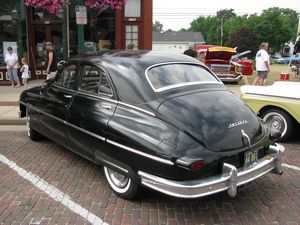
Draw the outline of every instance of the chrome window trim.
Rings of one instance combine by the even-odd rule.
[[[129,147],[118,143],[108,139],[106,141],[111,144],[126,150],[128,151],[142,156],[159,162],[162,163],[173,166],[175,164],[172,161],[160,158],[156,156],[151,155]]]
[[[78,83],[78,91],[84,92],[87,93],[96,94],[96,95],[98,94],[103,95],[109,97],[113,97],[114,95],[114,90],[109,79],[109,77],[105,71],[102,67],[96,64],[92,64],[86,63],[84,64],[82,64],[81,67],[80,78],[81,78]],[[82,72],[85,65],[86,67],[86,65],[95,67],[100,70],[103,75],[107,78],[109,85],[112,91],[112,94],[107,94],[99,91],[101,82],[100,82],[101,80],[100,79],[101,75],[100,74],[98,85],[98,93],[92,93],[84,90],[80,88],[82,76]]]
[[[219,82],[210,81],[212,82],[204,81],[199,81],[197,82],[190,82],[182,84],[171,85],[161,88],[156,89],[153,91],[158,92],[160,92],[176,88],[182,87],[195,85],[200,84],[219,84]]]
[[[65,91],[66,91],[70,92],[75,93],[74,87],[72,88],[68,88],[62,85],[60,85],[54,82],[52,85],[52,86],[56,86],[54,87],[59,88]]]
[[[213,72],[207,68],[209,72],[211,72],[214,77],[217,80],[215,81],[201,81],[185,83],[167,86],[165,87],[156,89],[152,84],[148,76],[148,71],[153,68],[159,66],[175,64],[182,64],[200,66],[206,68],[201,64],[190,62],[166,62],[164,63],[160,63],[152,65],[145,70],[145,75],[146,79],[154,92],[160,92],[176,88],[181,87],[189,86],[199,84],[223,84],[219,79],[217,76],[215,76]]]

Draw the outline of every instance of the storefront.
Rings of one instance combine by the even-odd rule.
[[[58,59],[66,59],[81,52],[95,52],[107,49],[126,49],[126,46],[130,43],[134,44],[134,49],[152,49],[152,0],[128,0],[126,5],[120,10],[116,10],[108,8],[100,12],[93,9],[87,8],[86,25],[77,25],[76,20],[76,7],[81,0],[70,0],[68,6],[61,13],[51,14],[44,10],[36,8],[24,7],[24,0],[18,0],[6,1],[0,0],[0,3],[5,6],[0,9],[0,25],[2,32],[0,35],[1,48],[0,46],[0,59],[1,63],[0,74],[0,84],[9,84],[8,80],[6,76],[6,71],[4,63],[5,49],[7,45],[12,45],[17,52],[19,57],[24,56],[28,57],[33,79],[45,79],[45,73],[46,55],[45,42],[50,41],[54,43],[55,47],[55,52]]]

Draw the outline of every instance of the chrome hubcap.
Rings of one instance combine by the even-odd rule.
[[[276,113],[271,113],[273,114],[267,114],[265,118],[264,119],[271,127],[272,128],[277,130],[281,132],[283,137],[287,130],[287,125],[285,120],[280,114]]]
[[[111,180],[115,186],[121,189],[126,187],[129,181],[129,180],[130,179],[125,176],[108,168],[107,170],[109,177],[110,175]]]

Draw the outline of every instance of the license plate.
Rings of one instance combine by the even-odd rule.
[[[258,157],[258,150],[250,150],[246,152],[245,151],[244,158],[244,165],[246,166],[251,164],[256,161],[257,161]]]

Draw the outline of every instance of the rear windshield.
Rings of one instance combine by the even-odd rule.
[[[153,90],[157,92],[182,86],[192,85],[196,84],[207,83],[219,83],[216,77],[210,72],[203,67],[199,65],[187,64],[169,64],[165,65],[161,65],[150,68],[146,73],[147,79],[151,86]]]

